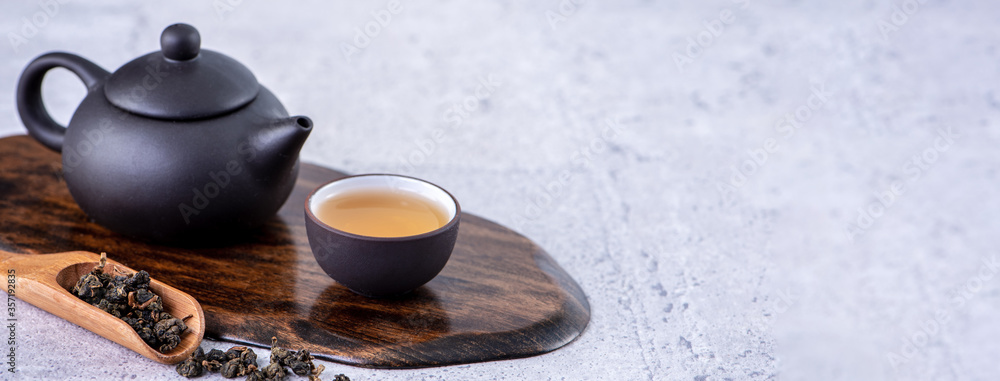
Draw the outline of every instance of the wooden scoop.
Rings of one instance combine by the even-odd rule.
[[[14,296],[130,349],[148,358],[164,364],[173,364],[183,361],[199,346],[205,331],[205,318],[202,308],[196,299],[184,292],[153,279],[150,284],[150,290],[161,297],[165,311],[175,317],[183,319],[188,328],[181,336],[181,343],[168,353],[162,353],[146,344],[130,326],[122,320],[78,298],[70,292],[80,278],[91,271],[99,262],[100,256],[92,252],[78,251],[50,254],[24,255],[0,250],[0,271],[4,271],[8,281],[6,290],[10,293],[10,278],[16,279]],[[116,270],[120,273],[130,274],[137,272],[111,260],[107,260],[104,271],[114,274]]]

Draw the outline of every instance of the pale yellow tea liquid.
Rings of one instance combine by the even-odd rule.
[[[434,203],[421,196],[405,192],[395,192],[387,190],[357,190],[338,195],[322,202],[314,212],[317,218],[331,227],[354,234],[373,237],[399,237],[416,235],[429,232],[444,226],[449,220],[444,210]]]

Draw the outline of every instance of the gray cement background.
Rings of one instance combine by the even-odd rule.
[[[627,380],[989,380],[1000,371],[1000,279],[996,262],[1000,206],[996,197],[1000,111],[999,6],[991,1],[676,1],[402,2],[402,10],[365,46],[347,58],[342,50],[387,2],[278,2],[214,0],[157,2],[73,1],[60,4],[50,18],[36,1],[4,1],[0,14],[0,136],[25,133],[15,110],[14,91],[20,71],[35,56],[53,50],[73,51],[110,70],[157,48],[161,29],[176,21],[198,26],[205,46],[239,59],[295,114],[310,115],[317,125],[302,153],[303,160],[355,173],[399,172],[431,180],[453,192],[467,211],[513,227],[539,243],[582,285],[594,310],[589,328],[577,341],[551,354],[525,359],[420,370],[367,370],[326,362],[328,376],[344,372],[354,380],[622,379]],[[0,379],[179,379],[171,367],[157,364],[23,302],[17,304],[17,372],[0,371]],[[56,119],[66,123],[85,91],[68,71],[51,72],[44,85],[46,101]],[[448,109],[476,94],[481,77],[500,83],[469,103],[470,113],[458,119]],[[618,121],[620,129],[605,131],[607,118]],[[13,33],[25,40],[10,44]],[[206,341],[205,347],[229,347]]]

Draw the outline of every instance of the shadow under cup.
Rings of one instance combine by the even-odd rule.
[[[386,297],[404,294],[419,287],[433,279],[444,267],[451,255],[457,238],[461,211],[458,201],[444,189],[426,181],[406,176],[385,174],[371,174],[346,177],[318,187],[307,198],[305,204],[305,223],[308,239],[313,253],[320,266],[331,278],[356,293],[370,297]],[[393,192],[403,192],[420,197],[431,202],[444,211],[448,222],[433,231],[416,235],[400,237],[374,237],[355,234],[334,228],[320,220],[315,214],[323,202],[348,192],[352,193],[364,191]]]

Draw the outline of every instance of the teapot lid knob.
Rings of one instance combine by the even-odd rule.
[[[192,26],[184,23],[178,23],[169,26],[162,32],[160,40],[162,53],[166,58],[177,61],[186,61],[194,58],[198,56],[200,52],[200,46],[201,40],[199,32]]]

